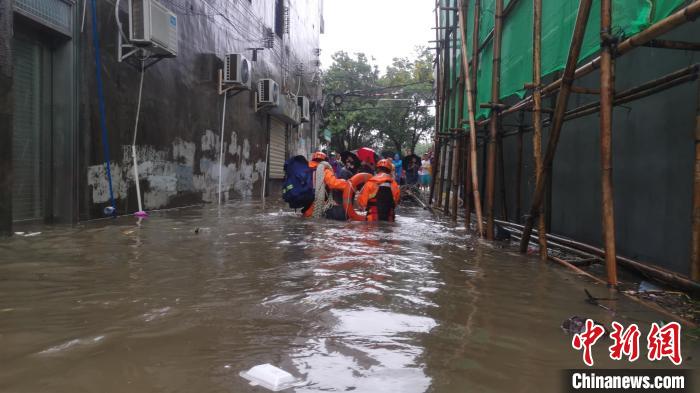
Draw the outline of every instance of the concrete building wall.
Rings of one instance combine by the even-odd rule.
[[[144,208],[149,210],[218,201],[219,153],[222,118],[223,96],[218,94],[218,71],[223,65],[223,56],[228,53],[242,53],[251,61],[254,53],[248,48],[264,48],[268,29],[275,30],[276,0],[211,0],[186,2],[163,0],[163,4],[178,16],[179,42],[177,57],[162,60],[144,71],[142,100],[136,145],[140,183]],[[73,150],[58,152],[57,158],[75,162],[70,178],[61,177],[56,189],[64,182],[76,193],[70,198],[75,207],[67,222],[103,217],[103,208],[111,204],[103,144],[108,142],[113,190],[118,213],[125,214],[138,210],[131,147],[134,132],[140,72],[138,59],[120,62],[117,57],[117,29],[114,0],[96,0],[108,139],[103,141],[98,101],[90,0],[84,31],[79,30],[81,11],[79,5],[74,3],[75,33],[71,40],[76,46],[74,66],[76,99]],[[320,84],[316,62],[321,22],[321,0],[283,0],[284,6],[289,8],[289,32],[273,36],[273,48],[257,51],[257,61],[253,62],[253,89],[229,97],[226,110],[224,139],[223,200],[260,197],[267,161],[266,150],[269,139],[270,116],[264,111],[255,112],[255,83],[262,78],[271,78],[279,83],[283,94],[305,95],[313,102],[320,100]],[[287,126],[288,153],[308,153],[315,144],[314,131],[317,121]],[[10,4],[3,2],[0,8],[0,55],[12,38],[12,13]],[[0,103],[11,102],[11,76],[3,55],[0,65]],[[128,27],[127,0],[121,0],[119,16],[125,31]],[[12,170],[0,170],[0,185],[2,198],[9,194],[5,179]],[[11,123],[10,105],[1,105],[0,122]],[[0,221],[8,222],[10,209],[4,203],[0,205]],[[0,166],[10,162],[3,153]],[[0,150],[11,146],[0,141]],[[10,127],[2,127],[4,139]]]
[[[0,235],[5,235],[11,233],[12,220],[11,215],[11,195],[9,191],[12,187],[12,174],[11,170],[12,156],[12,138],[13,108],[14,104],[13,97],[12,56],[11,46],[12,34],[12,10],[10,2],[2,1],[0,5]]]

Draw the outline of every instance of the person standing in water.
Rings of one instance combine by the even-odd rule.
[[[377,174],[368,180],[362,190],[358,200],[358,205],[367,211],[367,221],[395,221],[395,210],[399,203],[400,197],[400,190],[399,186],[393,177],[394,167],[390,159],[383,159],[376,164]]]
[[[330,199],[331,207],[324,212],[324,216],[330,219],[343,221],[348,219],[343,206],[343,192],[347,185],[345,180],[336,178],[333,170],[331,166],[327,161],[327,157],[325,153],[321,152],[316,152],[311,155],[312,160],[309,163],[309,168],[313,171],[314,187],[316,187],[316,171],[321,167],[324,172],[323,176],[323,180],[326,190],[326,199]],[[314,201],[302,210],[303,217],[312,217],[314,214],[314,209],[317,201]]]

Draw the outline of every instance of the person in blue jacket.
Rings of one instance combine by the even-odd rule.
[[[397,152],[394,156],[393,162],[395,169],[395,178],[398,183],[401,184],[402,174],[402,161],[400,156]]]

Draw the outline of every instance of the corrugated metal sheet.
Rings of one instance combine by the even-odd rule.
[[[12,198],[13,221],[42,218],[41,177],[41,96],[41,47],[32,42],[19,39],[15,39],[14,43],[15,79],[15,100],[14,127],[12,143],[13,153],[12,161],[14,182]]]
[[[286,128],[285,124],[277,120],[271,119],[270,134],[270,147],[269,170],[269,179],[284,179],[284,163],[286,159]]]

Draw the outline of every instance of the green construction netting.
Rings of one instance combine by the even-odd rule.
[[[525,93],[523,86],[532,81],[532,56],[533,0],[519,0],[504,20],[502,40],[500,99],[516,95],[522,98]],[[578,8],[579,0],[544,0],[543,4],[542,17],[542,68],[544,76],[563,70],[568,53]],[[650,25],[666,17],[686,3],[686,0],[613,0],[613,33],[624,37],[628,37],[639,32]],[[478,108],[479,103],[491,102],[491,93],[493,50],[492,40],[490,34],[494,27],[495,0],[481,0],[481,9],[479,21],[479,43],[483,48],[479,55],[477,73],[477,118],[486,118],[490,110]],[[600,10],[600,1],[594,1],[587,26],[580,58],[580,62],[599,52]],[[475,0],[470,0],[466,16],[466,27],[467,49],[471,59]],[[458,25],[455,12],[441,11],[441,22],[450,25]],[[461,69],[461,64],[451,67],[449,87],[453,85]],[[456,6],[452,0],[442,0],[442,6]],[[511,2],[517,0],[504,0],[504,8]]]

